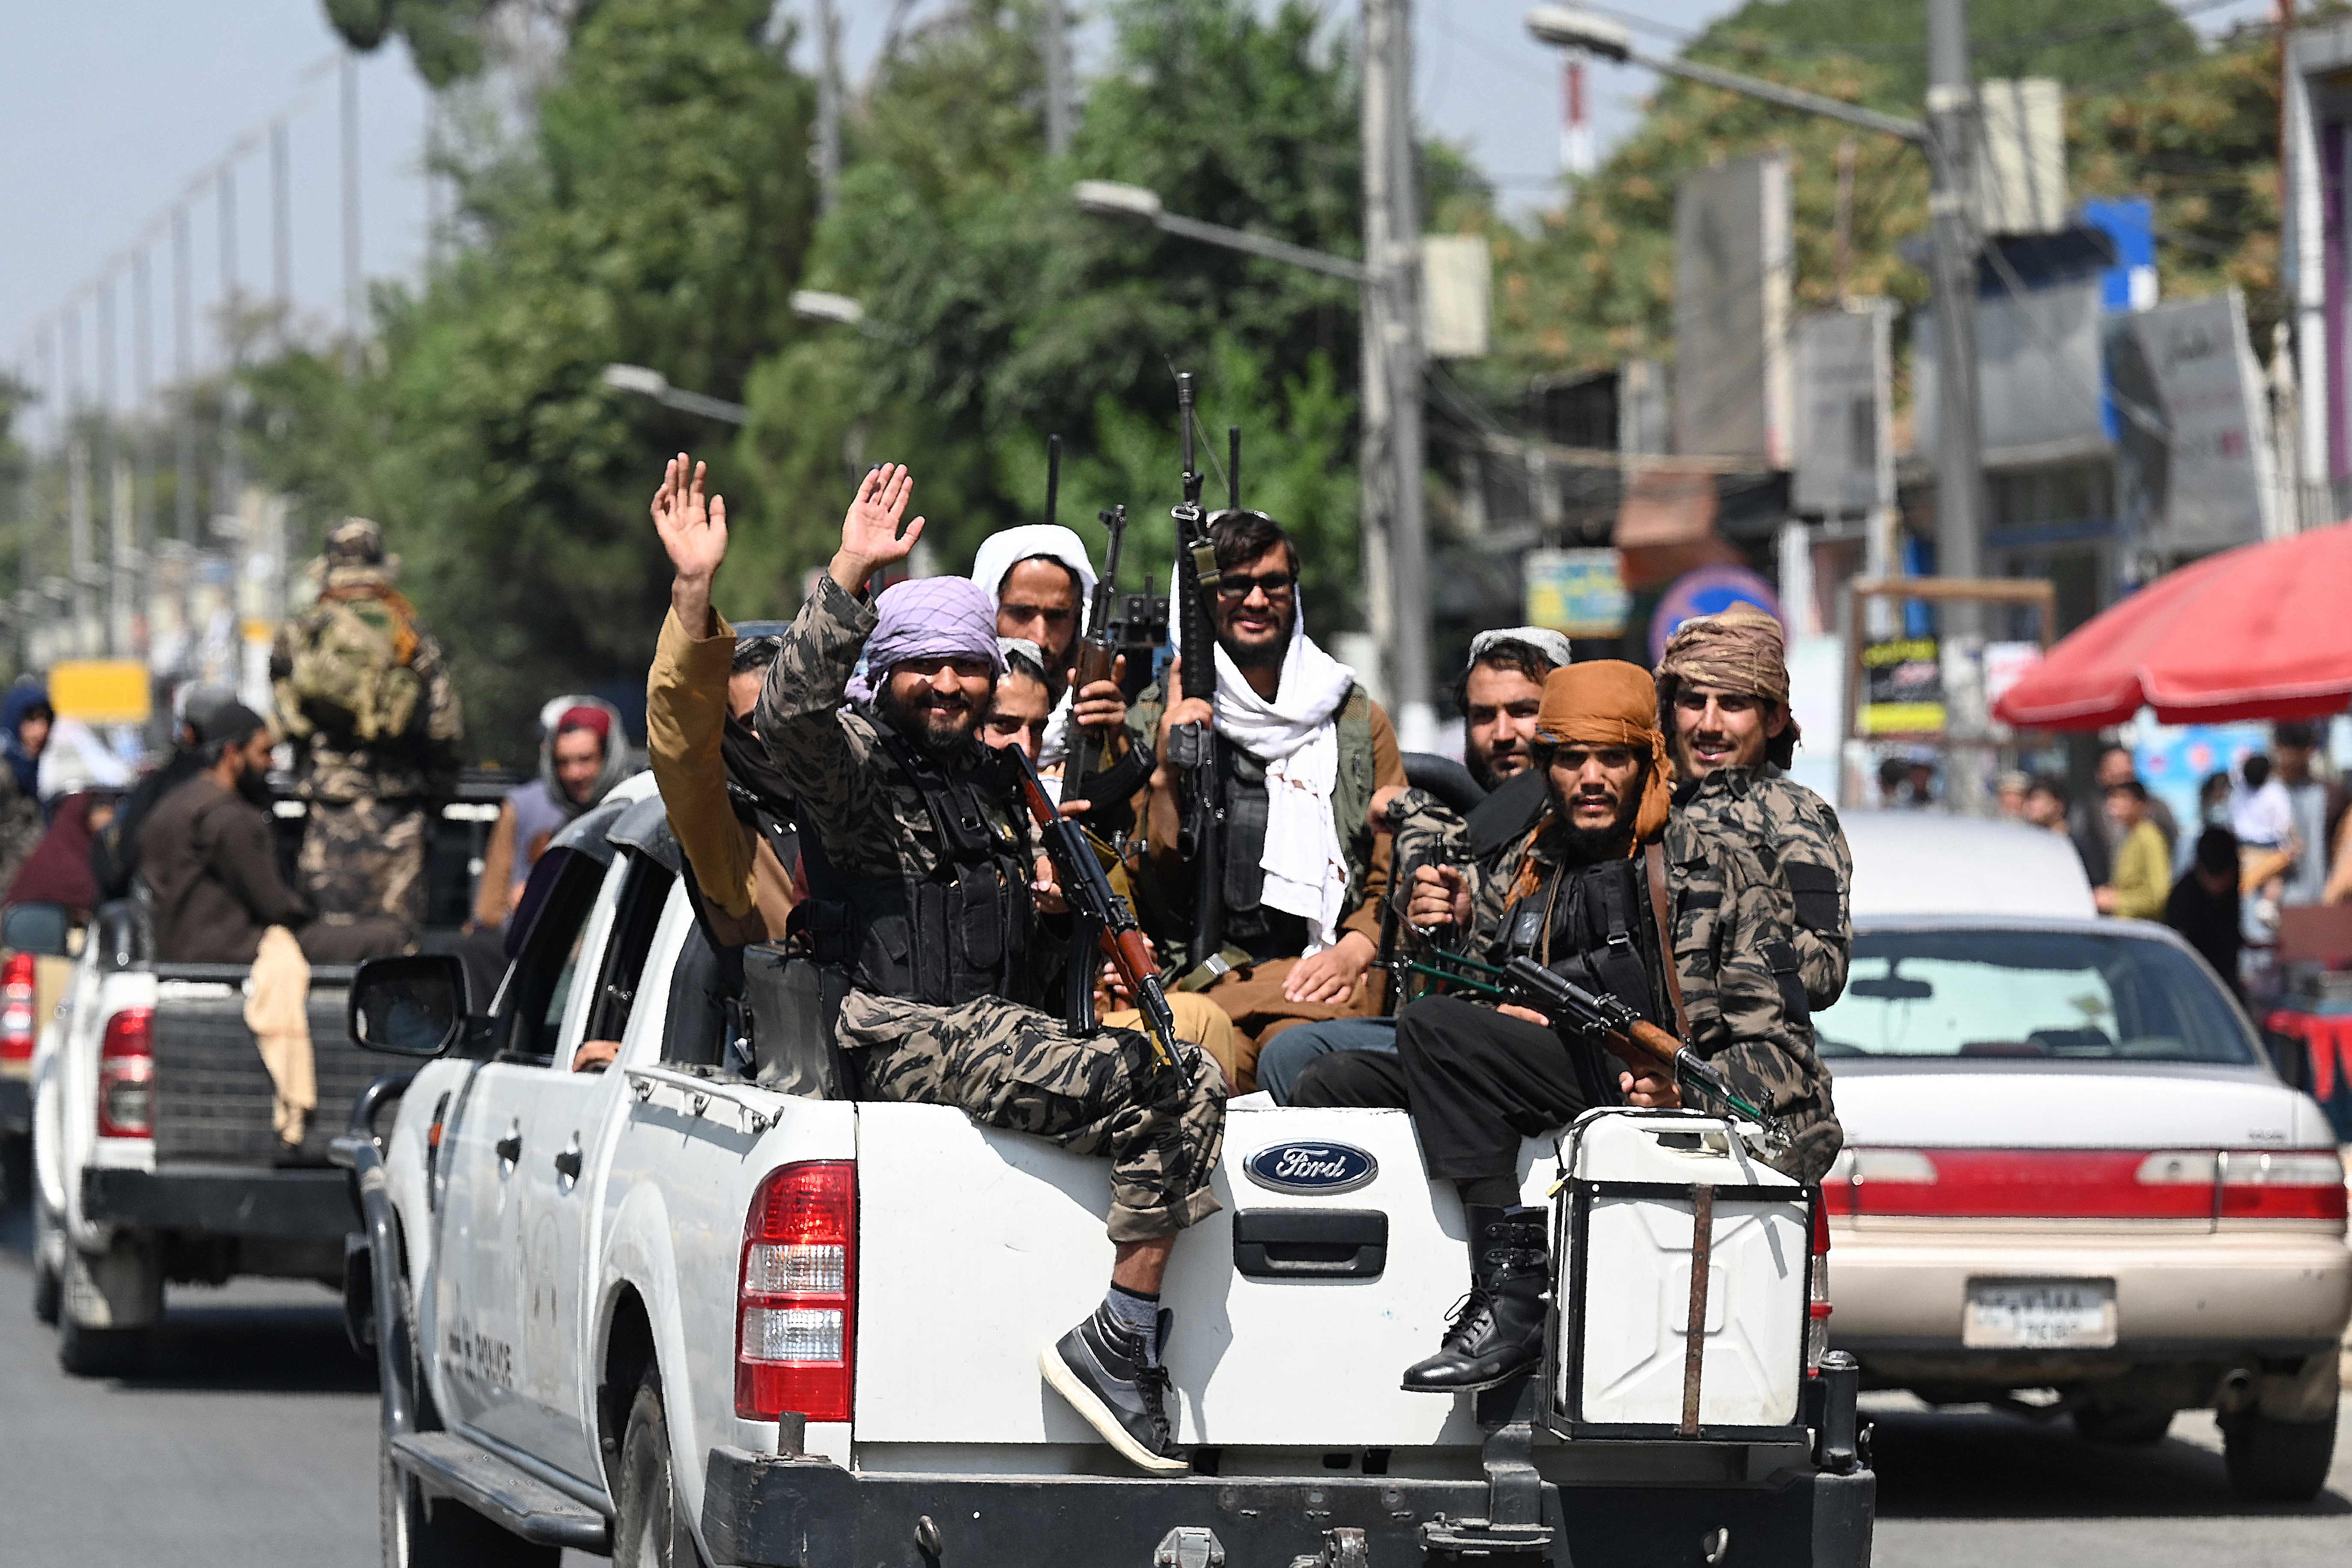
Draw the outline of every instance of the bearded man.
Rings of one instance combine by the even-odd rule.
[[[1657,676],[1661,721],[1670,736],[1677,772],[1676,811],[1706,834],[1730,839],[1754,853],[1782,895],[1809,1005],[1815,1011],[1834,1004],[1843,990],[1851,952],[1851,853],[1832,805],[1786,774],[1801,731],[1789,709],[1790,682],[1782,626],[1777,619],[1748,605],[1684,621],[1668,642]]]
[[[1775,1163],[1804,1181],[1818,1181],[1842,1142],[1779,903],[1749,857],[1671,817],[1671,773],[1651,677],[1633,665],[1604,660],[1556,669],[1546,680],[1533,753],[1548,782],[1549,807],[1511,863],[1503,897],[1492,897],[1490,866],[1428,866],[1415,870],[1409,918],[1423,932],[1450,928],[1454,949],[1496,963],[1528,955],[1684,1037],[1751,1100],[1788,1121],[1793,1140]],[[1412,1111],[1429,1175],[1455,1184],[1469,1228],[1473,1289],[1435,1354],[1405,1371],[1406,1390],[1451,1393],[1491,1387],[1528,1370],[1540,1358],[1549,1271],[1546,1207],[1523,1204],[1522,1145],[1599,1105],[1674,1106],[1675,1086],[1651,1067],[1607,1071],[1581,1041],[1564,1039],[1547,1017],[1525,1008],[1433,994],[1399,1013],[1396,1054],[1362,1051],[1323,1056],[1301,1075],[1293,1104],[1402,1107]]]
[[[1221,740],[1219,789],[1225,817],[1223,952],[1185,954],[1185,988],[1200,989],[1228,1014],[1242,1035],[1234,1092],[1254,1089],[1258,1052],[1276,1032],[1306,1021],[1364,1016],[1381,1010],[1366,974],[1380,952],[1381,901],[1389,884],[1389,842],[1370,820],[1375,795],[1407,784],[1391,721],[1352,674],[1307,636],[1299,596],[1297,551],[1277,521],[1258,511],[1223,511],[1209,523],[1221,577],[1213,616],[1216,642],[1171,663],[1164,687],[1146,689],[1128,716],[1130,733],[1158,759],[1139,808],[1146,847],[1137,876],[1140,916],[1167,952],[1190,939],[1195,892],[1194,868],[1180,851],[1179,773],[1168,761],[1170,734],[1187,723],[1213,727]],[[1213,658],[1218,673],[1213,700],[1179,697],[1183,658]]]
[[[1160,1067],[1145,1035],[1109,1026],[1082,1035],[1033,1005],[1046,989],[1037,915],[1059,893],[1035,872],[1031,825],[980,736],[1003,661],[989,597],[966,578],[911,579],[867,600],[872,573],[907,557],[924,527],[919,516],[899,531],[912,488],[905,468],[886,466],[867,475],[845,521],[838,552],[783,638],[754,710],[753,727],[797,805],[809,895],[793,917],[816,959],[848,972],[836,1032],[865,1099],[953,1105],[986,1125],[1032,1134],[1112,1162],[1111,1285],[1097,1311],[1040,1352],[1044,1378],[1128,1460],[1150,1472],[1186,1470],[1173,1446],[1162,1353],[1170,1320],[1158,1297],[1176,1235],[1219,1208],[1209,1182],[1222,1144],[1224,1084],[1215,1062],[1187,1047],[1175,1071]],[[871,702],[844,704],[862,653]]]

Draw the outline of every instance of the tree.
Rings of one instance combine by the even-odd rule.
[[[1081,175],[1123,180],[1158,190],[1170,208],[1348,254],[1360,226],[1354,74],[1343,48],[1310,6],[1290,0],[1265,13],[1243,0],[1124,0],[1113,6],[1114,63],[1089,91],[1068,160],[1045,157],[1034,4],[978,4],[914,36],[882,68],[849,140],[850,166],[811,257],[812,282],[860,299],[871,327],[862,334],[830,327],[787,350],[752,378],[753,417],[741,453],[800,566],[822,562],[840,510],[845,458],[908,461],[945,569],[961,569],[987,531],[1038,515],[1045,434],[1064,433],[1073,459],[1065,479],[1063,515],[1089,533],[1097,507],[1124,501],[1137,519],[1161,518],[1174,497],[1173,368],[1197,369],[1220,443],[1225,409],[1249,410],[1253,503],[1276,492],[1256,487],[1295,461],[1337,481],[1285,490],[1283,520],[1317,544],[1308,572],[1338,625],[1354,616],[1355,510],[1350,430],[1356,364],[1354,289],[1314,274],[1079,214],[1068,191]]]
[[[650,364],[681,385],[730,396],[788,335],[788,307],[814,216],[806,158],[809,89],[763,41],[766,0],[604,0],[580,20],[561,71],[538,97],[535,127],[521,145],[481,147],[457,161],[462,222],[474,238],[418,292],[380,287],[373,300],[377,336],[360,383],[347,386],[326,352],[292,353],[253,370],[251,445],[267,480],[298,496],[313,528],[345,510],[377,516],[407,562],[405,584],[452,651],[480,754],[526,759],[536,742],[531,716],[549,695],[585,686],[625,698],[636,689],[663,611],[667,577],[646,510],[666,451],[717,448],[725,432],[604,387],[600,374],[613,361]]]
[[[1905,144],[1696,83],[1668,79],[1653,98],[1642,124],[1561,210],[1541,216],[1528,231],[1496,224],[1496,356],[1480,371],[1496,393],[1530,376],[1672,353],[1674,197],[1681,178],[1720,160],[1777,149],[1790,158],[1796,304],[1801,310],[1832,304],[1839,145],[1851,142],[1855,161],[1847,290],[1923,304],[1927,279],[1898,256],[1896,244],[1927,230],[1925,160]],[[2276,46],[2235,39],[2208,49],[2161,0],[1977,0],[1969,14],[1978,77],[2053,76],[2065,85],[2074,195],[2151,194],[2158,203],[2164,273],[2200,292],[2210,281],[2235,280],[2255,296],[2276,288]],[[1689,57],[1881,110],[1917,116],[1925,93],[1922,8],[1868,0],[1753,0],[1692,42]]]

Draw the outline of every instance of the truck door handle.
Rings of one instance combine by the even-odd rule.
[[[581,1175],[583,1161],[583,1152],[575,1135],[571,1145],[554,1156],[552,1163],[558,1173],[568,1182],[576,1183]]]
[[[1245,1277],[1264,1279],[1317,1278],[1332,1279],[1378,1278],[1384,1272],[1388,1242],[1388,1215],[1382,1211],[1299,1209],[1250,1209],[1236,1213],[1232,1226],[1235,1270]]]
[[[497,1141],[494,1147],[501,1163],[513,1164],[519,1161],[522,1146],[522,1139],[518,1126],[506,1136]]]

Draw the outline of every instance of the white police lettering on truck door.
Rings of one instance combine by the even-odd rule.
[[[529,1048],[531,1060],[512,1053],[476,1068],[445,1122],[441,1157],[451,1175],[443,1215],[436,1322],[451,1420],[478,1435],[535,1454],[546,1436],[546,1426],[521,1394],[519,1342],[530,1299],[519,1170],[523,1163],[553,1155],[525,1142],[523,1123],[553,1075],[545,1062],[569,1057],[578,1040],[626,868],[617,862],[607,872],[572,952],[572,962],[548,998],[548,1014],[561,1005],[560,1023],[541,1017],[518,1021],[518,1038],[500,1045]],[[562,931],[534,932],[534,947],[562,936]],[[509,984],[525,978],[519,970]]]
[[[583,950],[575,994],[588,998],[583,1022],[569,1016],[556,1061],[523,1118],[524,1158],[518,1177],[524,1294],[518,1344],[519,1386],[532,1426],[531,1454],[599,1489],[606,1481],[594,1427],[594,1350],[589,1342],[597,1302],[595,1255],[602,1222],[597,1207],[621,1098],[627,1093],[626,1065],[657,1058],[672,957],[693,917],[682,900],[670,900],[673,876],[647,858],[633,854],[623,858],[628,876],[603,951]],[[585,1039],[614,1039],[625,1043],[620,1058],[600,1074],[570,1072],[572,1055]]]

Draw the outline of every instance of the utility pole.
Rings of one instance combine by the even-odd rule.
[[[1971,580],[1981,576],[1984,498],[1976,316],[1979,256],[1975,182],[1979,117],[1970,58],[1966,0],[1927,0],[1927,42],[1932,287],[1937,316],[1938,384],[1937,447],[1937,575]],[[1937,606],[1949,735],[1953,747],[1944,773],[1948,803],[1962,815],[1983,815],[1988,793],[1982,746],[1989,734],[1981,657],[1985,631],[1982,605],[1949,599]]]
[[[1048,156],[1060,157],[1067,153],[1071,137],[1071,95],[1068,21],[1063,0],[1046,0],[1044,8],[1045,44],[1045,139]]]
[[[1927,33],[1932,287],[1937,318],[1938,374],[1937,533],[1938,576],[1974,577],[1981,574],[1982,472],[1976,333],[1978,249],[1975,227],[1974,180],[1978,120],[1968,37],[1966,0],[1927,0]],[[1979,635],[1977,606],[1949,602],[1941,607],[1948,633]]]
[[[133,407],[137,432],[134,527],[137,546],[143,551],[153,540],[154,445],[152,419],[154,383],[152,284],[149,245],[143,237],[133,258]]]
[[[360,174],[357,56],[346,50],[340,64],[342,276],[346,334],[346,374],[355,379],[360,369],[364,313],[362,282]]]
[[[220,226],[220,274],[225,359],[220,420],[219,480],[215,513],[233,515],[240,512],[243,486],[239,420],[242,331],[238,320],[240,300],[234,174],[233,166],[225,166],[218,175],[217,195]]]
[[[272,300],[278,312],[277,339],[282,346],[290,339],[292,243],[291,229],[290,161],[289,127],[283,118],[272,123],[270,134],[272,192]],[[429,190],[431,176],[428,169],[427,179]]]
[[[1383,596],[1393,608],[1392,624],[1382,629],[1375,607],[1372,629],[1391,647],[1390,700],[1402,749],[1429,750],[1434,742],[1435,717],[1431,697],[1423,464],[1423,358],[1421,331],[1418,164],[1412,132],[1411,0],[1365,0],[1362,93],[1362,163],[1366,283],[1361,336],[1363,399],[1360,463],[1368,563],[1378,576],[1377,549],[1383,544],[1390,591]]]
[[[76,429],[69,434],[67,445],[69,564],[73,613],[72,647],[78,655],[87,656],[91,650],[89,632],[97,618],[92,587],[95,573],[90,490],[91,476],[90,454],[85,434]]]
[[[841,132],[842,79],[840,54],[840,20],[835,0],[817,0],[819,64],[817,73],[817,144],[815,149],[821,212],[829,212],[835,204],[843,164]]]
[[[188,206],[184,203],[173,212],[174,318],[174,373],[178,404],[174,417],[176,452],[174,522],[176,538],[186,543],[196,540],[196,490],[195,435],[191,404],[194,345],[191,243]]]
[[[117,338],[115,314],[115,279],[108,274],[97,286],[95,302],[98,355],[95,377],[98,394],[95,468],[106,486],[105,501],[110,543],[120,539],[130,500],[123,477],[127,469],[117,451],[113,424],[116,401]],[[115,637],[117,615],[113,587],[120,563],[110,561],[110,587],[101,649],[110,657],[119,656],[122,650]]]

